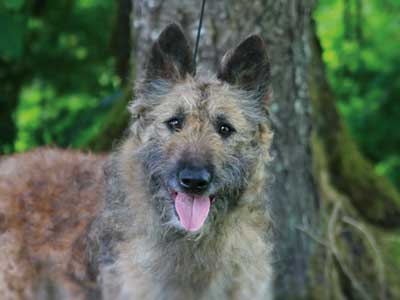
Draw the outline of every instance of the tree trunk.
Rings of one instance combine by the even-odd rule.
[[[307,275],[314,244],[298,229],[314,227],[316,219],[318,202],[312,174],[312,164],[310,148],[310,136],[311,124],[307,77],[308,52],[308,41],[307,37],[312,7],[311,1],[260,0],[254,1],[250,4],[245,1],[207,1],[199,52],[198,63],[200,67],[214,71],[219,60],[225,52],[251,33],[261,33],[266,41],[272,64],[274,99],[271,109],[275,138],[272,153],[276,157],[271,166],[272,178],[269,190],[276,230],[276,278],[274,286],[275,299],[307,299],[309,289]],[[134,36],[137,42],[134,56],[136,57],[136,77],[140,78],[143,70],[144,58],[150,46],[162,28],[172,21],[181,23],[188,37],[195,39],[201,3],[200,1],[157,0],[153,1],[133,0],[134,14],[133,20]]]
[[[112,147],[116,137],[120,137],[127,128],[129,124],[129,114],[126,108],[129,102],[133,97],[133,84],[134,78],[131,73],[131,69],[136,61],[134,40],[132,36],[131,18],[133,5],[132,0],[116,0],[118,3],[117,15],[114,22],[113,33],[110,41],[113,51],[115,59],[115,69],[121,81],[121,85],[125,88],[122,96],[118,98],[112,108],[108,113],[98,133],[89,140],[84,147],[98,152],[109,151]]]
[[[130,17],[132,12],[132,4],[131,0],[117,0],[118,4],[118,8],[117,15],[114,22],[113,34],[111,40],[111,44],[116,62],[116,72],[121,80],[122,85],[126,85],[130,77],[131,64],[130,57],[132,51],[131,42],[130,38],[131,34]]]

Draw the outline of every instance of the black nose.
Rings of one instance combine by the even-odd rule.
[[[179,184],[185,191],[195,193],[200,193],[206,191],[211,181],[212,177],[211,172],[204,167],[190,167],[186,166],[178,172],[178,176]]]

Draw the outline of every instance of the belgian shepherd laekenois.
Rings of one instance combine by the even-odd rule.
[[[270,84],[270,69],[264,42],[258,35],[250,36],[224,56],[216,76],[197,74],[191,58],[191,50],[179,26],[172,24],[165,29],[151,48],[144,78],[137,84],[136,98],[129,107],[132,117],[128,136],[111,156],[99,156],[66,150],[41,149],[3,159],[0,165],[0,299],[175,299],[268,299],[271,270],[268,257],[271,247],[266,236],[270,222],[265,197],[266,171],[272,134],[268,124],[267,107],[271,97]]]

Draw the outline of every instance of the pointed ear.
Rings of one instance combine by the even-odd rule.
[[[194,68],[192,60],[192,52],[180,26],[174,23],[172,23],[163,30],[153,45],[147,65],[146,70],[146,79],[155,79],[159,78],[171,80],[177,80],[185,78],[186,74],[194,74]]]
[[[237,47],[228,51],[224,56],[220,64],[217,76],[219,79],[237,87],[254,93],[258,98],[263,100],[265,105],[269,102],[270,94],[270,66],[265,44],[261,37],[258,35],[251,35],[237,46]]]

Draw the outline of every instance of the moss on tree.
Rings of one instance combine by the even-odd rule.
[[[101,152],[110,151],[115,141],[122,137],[124,131],[128,128],[130,115],[127,109],[127,106],[132,97],[131,87],[130,86],[119,100],[116,103],[105,117],[104,122],[101,127],[97,134],[92,137],[87,143],[86,147],[92,150],[97,152]]]
[[[399,279],[400,261],[396,260],[400,238],[396,232],[400,224],[400,195],[387,179],[376,174],[371,163],[364,158],[356,146],[335,107],[335,97],[326,78],[318,37],[314,35],[311,40],[312,58],[310,73],[310,92],[313,106],[314,128],[312,143],[314,162],[314,172],[321,199],[320,216],[321,227],[320,231],[308,234],[313,241],[320,246],[314,255],[310,274],[312,299],[400,299],[400,290],[397,283]]]
[[[400,227],[400,194],[390,182],[387,178],[378,175],[374,170],[372,164],[363,157],[340,117],[335,106],[335,96],[330,87],[326,77],[325,68],[322,59],[322,50],[314,29],[314,35],[311,41],[312,58],[310,70],[310,91],[314,115],[314,119],[316,138],[320,140],[321,146],[326,154],[326,166],[329,172],[331,182],[337,189],[348,197],[354,207],[366,221],[376,225],[388,228],[395,228]]]

